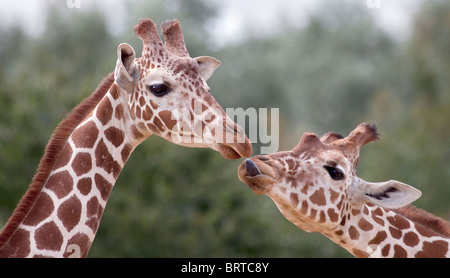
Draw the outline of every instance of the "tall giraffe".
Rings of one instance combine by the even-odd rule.
[[[119,45],[117,52],[118,59],[114,73],[108,75],[94,93],[73,110],[58,126],[51,138],[32,183],[0,234],[0,257],[66,257],[75,256],[86,257],[93,241],[110,194],[117,178],[133,150],[150,135],[155,134],[177,144],[193,147],[207,147],[218,151],[226,160],[247,157],[252,153],[251,144],[242,129],[230,119],[209,92],[206,82],[220,63],[212,57],[191,58],[186,49],[179,21],[166,21],[161,25],[165,41],[163,45],[154,22],[148,19],[139,22],[134,29],[137,35],[143,42],[142,58],[135,58],[133,47],[124,43]]]
[[[285,217],[300,228],[308,232],[320,232],[357,257],[450,257],[450,223],[409,204],[421,196],[421,192],[410,186],[394,180],[376,183],[367,182],[356,176],[355,168],[358,163],[360,148],[365,144],[379,138],[375,125],[361,124],[346,137],[333,133],[328,133],[321,138],[312,133],[306,133],[292,150],[246,159],[240,166],[238,172],[239,178],[258,194],[265,194],[271,198]]]

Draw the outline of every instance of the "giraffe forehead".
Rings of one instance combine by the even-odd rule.
[[[198,75],[198,69],[199,67],[197,61],[190,57],[180,57],[173,54],[169,52],[164,49],[160,49],[159,51],[153,49],[147,50],[149,51],[144,51],[142,57],[135,60],[141,66],[143,70],[158,68],[164,68],[164,70],[171,71],[175,74],[182,72],[189,74],[193,74]]]

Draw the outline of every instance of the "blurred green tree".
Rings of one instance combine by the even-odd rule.
[[[421,189],[425,193],[417,204],[439,215],[450,218],[447,200],[450,188],[445,186],[450,177],[450,152],[448,147],[450,110],[448,86],[450,72],[448,62],[449,5],[444,1],[426,2],[415,17],[414,29],[410,39],[403,41],[393,39],[377,26],[370,10],[359,3],[335,3],[327,0],[313,13],[307,26],[299,29],[286,24],[284,29],[270,37],[260,38],[248,34],[247,40],[216,50],[208,47],[209,25],[218,13],[218,9],[206,0],[185,1],[178,0],[138,1],[123,2],[123,20],[118,32],[113,32],[100,8],[70,10],[62,3],[49,3],[46,30],[40,37],[28,37],[18,28],[0,29],[0,161],[0,224],[5,222],[30,183],[52,130],[66,114],[95,88],[105,75],[115,67],[117,45],[122,42],[130,43],[139,55],[142,45],[132,31],[137,19],[150,17],[156,22],[176,18],[180,20],[191,56],[210,55],[224,62],[209,82],[213,95],[223,107],[280,108],[280,150],[291,149],[306,130],[321,134],[330,130],[346,134],[362,121],[378,123],[382,140],[363,148],[358,170],[361,177],[368,180],[398,179]],[[213,151],[180,147],[154,136],[138,147],[123,170],[112,193],[90,256],[95,257],[350,257],[348,253],[320,234],[307,234],[283,218],[269,198],[256,195],[237,179],[236,170],[241,161],[226,161]],[[255,142],[255,155],[259,145]]]

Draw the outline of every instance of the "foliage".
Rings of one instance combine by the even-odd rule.
[[[363,148],[358,173],[362,178],[375,181],[397,179],[419,188],[424,193],[417,205],[450,220],[450,211],[447,200],[450,190],[445,184],[450,178],[449,122],[450,118],[449,78],[450,74],[448,43],[450,5],[445,1],[426,2],[415,17],[414,28],[410,38],[404,41],[394,39],[377,26],[368,8],[357,4],[333,4],[329,1],[311,17],[308,25],[301,29],[290,26],[270,37],[261,38],[249,35],[245,41],[216,50],[208,47],[208,23],[219,13],[208,1],[125,1],[124,8],[125,25],[120,34],[112,33],[104,16],[98,9],[71,11],[55,3],[49,6],[46,31],[40,37],[29,37],[19,28],[0,30],[0,159],[0,224],[5,222],[29,184],[52,131],[69,110],[91,93],[104,76],[114,69],[116,57],[115,50],[120,42],[129,42],[139,54],[142,46],[131,30],[138,19],[148,17],[158,22],[174,18],[180,19],[191,56],[210,55],[222,61],[222,65],[209,82],[212,93],[223,107],[280,107],[280,150],[291,149],[303,132],[312,131],[320,134],[331,130],[346,134],[362,121],[375,122],[379,127],[382,139]],[[341,257],[350,255],[322,235],[305,233],[286,220],[269,198],[253,194],[237,177],[236,171],[240,161],[227,161],[211,150],[183,148],[153,136],[135,150],[120,176],[112,193],[97,236],[90,253],[91,257]]]

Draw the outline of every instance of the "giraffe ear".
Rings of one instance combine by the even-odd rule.
[[[201,77],[206,81],[212,76],[214,72],[221,63],[221,62],[216,59],[212,57],[206,56],[200,56],[193,59],[197,61],[197,62],[199,66],[199,72]]]
[[[133,65],[136,55],[134,50],[129,44],[123,43],[118,46],[117,53],[118,58],[114,74],[115,80],[118,85],[127,91],[130,92],[133,88],[135,80],[135,75],[137,72],[136,66]]]
[[[413,202],[419,198],[422,193],[418,190],[406,184],[393,180],[382,182],[375,183],[367,182],[363,180],[358,178],[357,185],[358,190],[364,200],[386,208],[397,208],[405,206]]]

